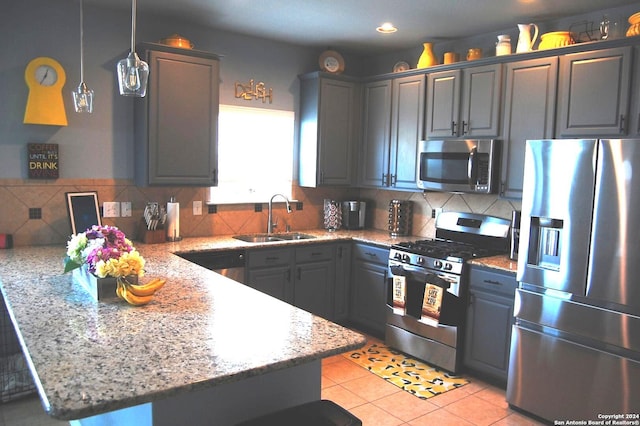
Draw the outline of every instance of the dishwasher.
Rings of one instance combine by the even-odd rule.
[[[209,251],[189,253],[178,253],[177,255],[191,262],[204,267],[241,283],[245,283],[245,263],[246,255],[245,250],[236,249],[232,250]]]

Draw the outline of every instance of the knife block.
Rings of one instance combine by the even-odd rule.
[[[166,241],[165,233],[164,229],[149,230],[143,218],[140,222],[137,237],[138,235],[138,241],[142,242],[146,244],[153,244],[162,243]]]

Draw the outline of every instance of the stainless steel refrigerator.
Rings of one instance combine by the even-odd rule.
[[[640,411],[640,140],[549,140],[527,141],[526,150],[517,279],[520,284],[517,289],[507,392],[509,404],[547,420],[611,420],[610,415],[623,415],[616,419],[637,422]]]

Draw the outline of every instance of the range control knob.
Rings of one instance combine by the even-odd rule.
[[[424,263],[424,258],[422,257],[417,257],[416,261],[418,265],[423,265]]]
[[[402,254],[398,252],[397,251],[394,255],[394,259],[400,261],[402,258]]]
[[[434,260],[434,267],[440,269],[441,269],[443,265],[442,266],[442,261],[438,260]]]
[[[407,254],[403,254],[402,257],[402,261],[406,263],[409,263],[410,261],[410,256]]]
[[[448,271],[452,270],[452,264],[450,263],[445,263],[444,268],[444,269]]]

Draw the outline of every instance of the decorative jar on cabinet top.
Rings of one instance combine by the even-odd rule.
[[[424,68],[429,67],[434,65],[438,65],[437,59],[433,52],[433,45],[429,42],[424,42],[423,45],[423,51],[421,55],[417,64],[417,68]]]

